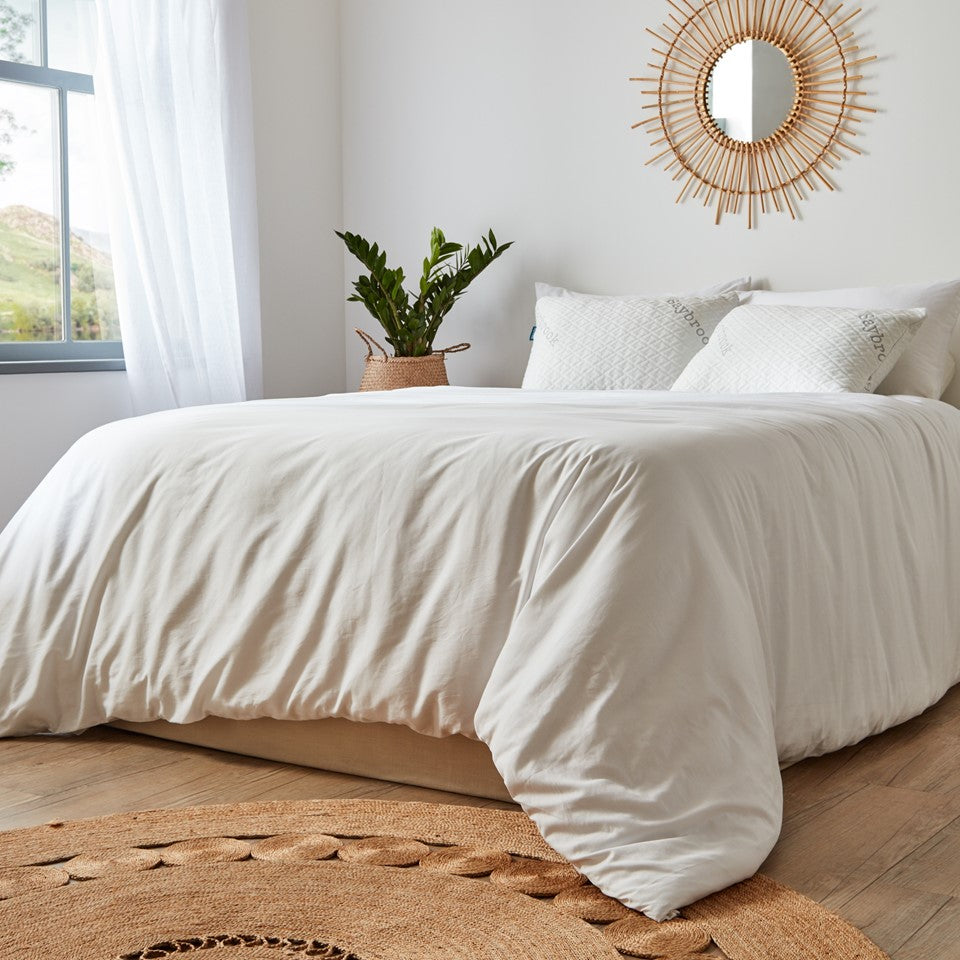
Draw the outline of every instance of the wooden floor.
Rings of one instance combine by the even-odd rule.
[[[785,823],[782,838],[763,871],[831,907],[863,930],[896,960],[953,960],[960,957],[960,688],[927,714],[879,737],[827,757],[805,762],[785,771]],[[0,829],[137,809],[262,800],[358,797],[432,801],[498,807],[506,804],[311,770],[162,742],[101,728],[79,737],[0,740]]]

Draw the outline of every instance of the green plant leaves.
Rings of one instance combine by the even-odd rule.
[[[387,255],[378,245],[350,232],[336,233],[351,254],[357,258],[368,272],[353,283],[355,294],[347,300],[362,303],[383,328],[397,356],[425,356],[432,352],[433,344],[444,318],[476,278],[514,244],[499,245],[492,228],[476,248],[448,242],[442,230],[436,227],[431,231],[429,255],[423,261],[418,298],[413,302],[404,287],[405,276],[402,269],[391,270],[387,266]]]

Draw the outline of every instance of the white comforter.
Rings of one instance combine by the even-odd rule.
[[[656,918],[755,872],[773,846],[782,821],[779,763],[843,746],[923,711],[960,678],[960,412],[937,402],[864,396],[715,398],[653,393],[541,394],[502,390],[440,389],[191,409],[111,425],[86,436],[66,455],[0,537],[0,735],[74,731],[112,719],[190,722],[205,717],[346,718],[404,724],[429,735],[467,734],[488,743],[505,783],[552,843],[604,891]]]

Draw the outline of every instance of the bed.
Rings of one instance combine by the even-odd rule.
[[[960,679],[960,412],[939,401],[866,395],[700,396],[654,392],[564,393],[444,388],[191,409],[113,424],[83,438],[48,476],[0,537],[0,736],[75,731],[110,721],[191,725],[212,717],[233,721],[307,723],[329,719],[407,728],[419,736],[481,742],[470,762],[492,762],[508,793],[534,818],[547,840],[605,892],[661,920],[683,905],[753,874],[774,845],[782,822],[779,764],[840,748],[923,712]]]
[[[400,724],[359,723],[341,717],[294,721],[265,717],[238,721],[210,715],[197,723],[177,724],[163,720],[141,723],[114,721],[111,727],[155,738],[301,766],[500,801],[513,801],[487,747],[480,741],[459,734],[441,737],[426,736]]]

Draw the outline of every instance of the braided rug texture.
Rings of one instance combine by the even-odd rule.
[[[236,805],[134,813],[0,833],[0,960],[159,960],[191,953],[214,960],[280,960],[297,956],[337,960],[618,960],[622,957],[704,960],[711,956],[742,960],[882,960],[887,957],[858,930],[801,895],[761,875],[686,908],[679,919],[658,925],[601,893],[547,845],[527,816],[513,812],[437,805],[350,800]]]

